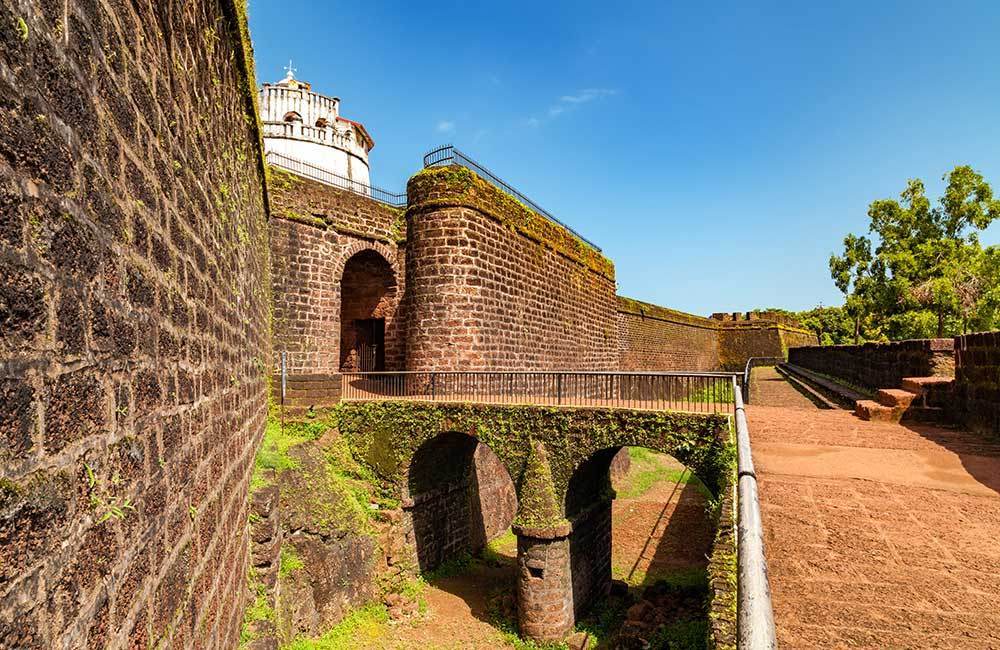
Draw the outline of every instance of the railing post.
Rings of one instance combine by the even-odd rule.
[[[436,373],[432,372],[431,375],[431,401],[436,401]]]
[[[557,404],[562,404],[562,379],[563,377],[561,373],[557,375]]]

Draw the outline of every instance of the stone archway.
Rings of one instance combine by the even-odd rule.
[[[367,247],[351,254],[345,261],[340,276],[340,305],[339,368],[341,372],[382,371],[386,369],[387,331],[393,322],[399,301],[397,281],[397,275],[392,265],[380,251]]]
[[[513,521],[517,506],[514,484],[505,466],[487,445],[464,433],[444,432],[423,443],[414,453],[410,462],[405,483],[403,505],[407,518],[407,537],[415,551],[420,571],[432,570],[442,563],[465,554],[476,554],[489,541],[506,531]]]

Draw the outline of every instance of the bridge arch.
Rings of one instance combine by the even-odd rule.
[[[426,440],[415,450],[409,463],[403,488],[403,504],[407,519],[407,535],[415,552],[418,566],[422,572],[431,570],[450,559],[479,552],[490,540],[505,532],[513,521],[517,506],[516,490],[507,468],[488,445],[466,433],[447,431]]]

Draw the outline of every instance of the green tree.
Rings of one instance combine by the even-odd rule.
[[[868,211],[872,240],[864,236],[847,235],[843,255],[830,257],[831,278],[846,297],[845,309],[855,322],[855,340],[861,340],[863,320],[870,318],[872,331],[882,333],[893,339],[965,331],[972,325],[979,327],[995,319],[997,295],[989,274],[995,271],[997,254],[983,250],[977,234],[1000,217],[1000,204],[983,176],[968,166],[959,166],[944,176],[947,187],[937,206],[932,206],[922,181],[915,179],[909,181],[899,200],[885,199],[874,201]]]
[[[849,234],[844,240],[844,253],[840,256],[832,255],[829,261],[829,268],[835,284],[845,296],[845,311],[853,323],[853,333],[855,344],[861,340],[861,323],[873,309],[876,303],[877,291],[883,279],[883,266],[873,258],[870,240],[866,237]]]

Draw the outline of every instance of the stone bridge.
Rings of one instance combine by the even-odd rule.
[[[407,522],[407,535],[421,570],[429,570],[450,558],[482,549],[489,536],[512,522],[489,521],[496,513],[482,512],[480,490],[493,485],[507,472],[517,498],[512,527],[518,539],[518,616],[522,634],[536,640],[559,640],[572,630],[577,615],[609,591],[611,583],[611,503],[615,495],[608,477],[612,459],[624,446],[638,446],[669,454],[690,468],[714,494],[719,495],[731,479],[735,456],[728,415],[586,407],[551,407],[385,400],[342,403],[338,425],[357,455],[376,469],[383,479],[399,486]],[[486,466],[502,476],[479,476],[475,468]],[[489,455],[493,463],[475,463],[477,455]],[[495,503],[502,504],[504,495],[492,494]]]

